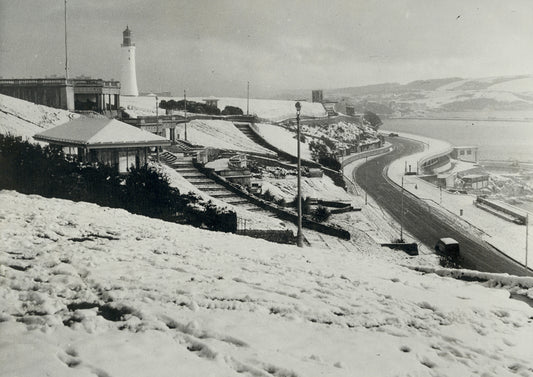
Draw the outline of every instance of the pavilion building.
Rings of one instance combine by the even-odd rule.
[[[116,167],[120,173],[126,173],[132,166],[138,168],[147,164],[150,150],[165,146],[170,146],[171,142],[164,138],[114,119],[81,117],[34,135],[35,140],[46,142],[53,146],[61,147],[66,154],[77,155],[82,162],[89,163],[100,163]]]

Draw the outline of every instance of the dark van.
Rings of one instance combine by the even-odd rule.
[[[452,258],[459,258],[460,253],[460,249],[459,244],[455,239],[451,238],[440,238],[436,245],[435,249],[438,254]]]

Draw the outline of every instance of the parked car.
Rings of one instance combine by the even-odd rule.
[[[389,133],[389,135],[387,136],[392,137],[396,137],[400,136],[396,133]]]
[[[460,255],[460,248],[459,244],[456,240],[452,238],[447,237],[439,239],[435,246],[435,251],[439,254],[446,257],[454,259],[458,259]]]

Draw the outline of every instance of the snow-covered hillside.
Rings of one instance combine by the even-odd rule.
[[[4,191],[0,193],[0,322],[0,376],[7,376],[229,376],[496,376],[533,376],[533,309],[525,303],[510,299],[508,291],[421,273],[356,253],[339,250],[300,249],[232,235],[210,232],[133,215],[121,210],[101,208],[96,205],[30,196]]]
[[[295,101],[283,100],[253,99],[249,99],[249,113],[257,115],[259,118],[274,121],[279,121],[296,117]],[[131,97],[121,97],[121,105],[129,110],[127,112],[134,116],[156,115],[156,99],[152,96],[147,96]],[[327,117],[326,111],[322,104],[309,102],[302,102],[301,115],[312,117]],[[247,98],[231,98],[221,97],[218,102],[218,107],[221,111],[227,106],[232,106],[239,107],[246,114],[247,102]],[[179,101],[183,99],[179,97],[159,97],[159,101],[163,100],[167,101],[172,100]],[[205,102],[202,96],[197,98],[188,98],[188,100],[204,103]],[[161,115],[164,111],[163,109],[159,109]]]
[[[269,124],[256,124],[255,129],[267,142],[279,149],[293,156],[297,156],[297,141],[296,134],[280,126]],[[302,142],[300,145],[300,149],[301,157],[308,160],[311,160],[311,154],[308,142]]]
[[[12,97],[0,94],[0,134],[10,134],[32,140],[33,135],[49,128],[62,124],[79,115],[70,112],[65,110],[39,105]]]
[[[232,122],[220,120],[194,120],[187,123],[187,125],[179,124],[176,128],[176,133],[183,138],[185,133],[185,127],[187,127],[187,140],[193,143],[207,147],[259,153],[266,154],[274,154],[269,150],[264,148],[254,142],[238,129],[235,126]]]
[[[327,90],[325,94],[330,98],[341,101],[338,106],[342,112],[345,105],[355,105],[357,111],[369,110],[387,116],[400,117],[457,118],[488,119],[530,119],[533,115],[533,76],[529,75],[470,79],[452,78],[446,79],[420,80],[405,84],[382,84],[359,87]]]

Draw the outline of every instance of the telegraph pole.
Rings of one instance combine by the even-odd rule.
[[[156,109],[156,134],[159,135],[159,126],[158,109],[158,98],[156,95],[155,99]],[[157,156],[157,161],[160,162],[159,151],[159,146],[156,146]]]
[[[65,0],[64,3],[64,13],[65,39],[65,82],[67,85],[68,81],[68,53],[67,34],[67,0]]]
[[[528,265],[528,238],[529,218],[528,214],[526,214],[526,224],[525,222],[526,228],[526,244],[525,253],[526,251],[525,258],[525,266],[527,271]]]
[[[297,209],[298,213],[297,230],[297,247],[303,247],[302,221],[302,209],[301,186],[301,167],[300,144],[300,114],[301,106],[300,102],[296,102],[295,106],[296,108],[297,134]]]

